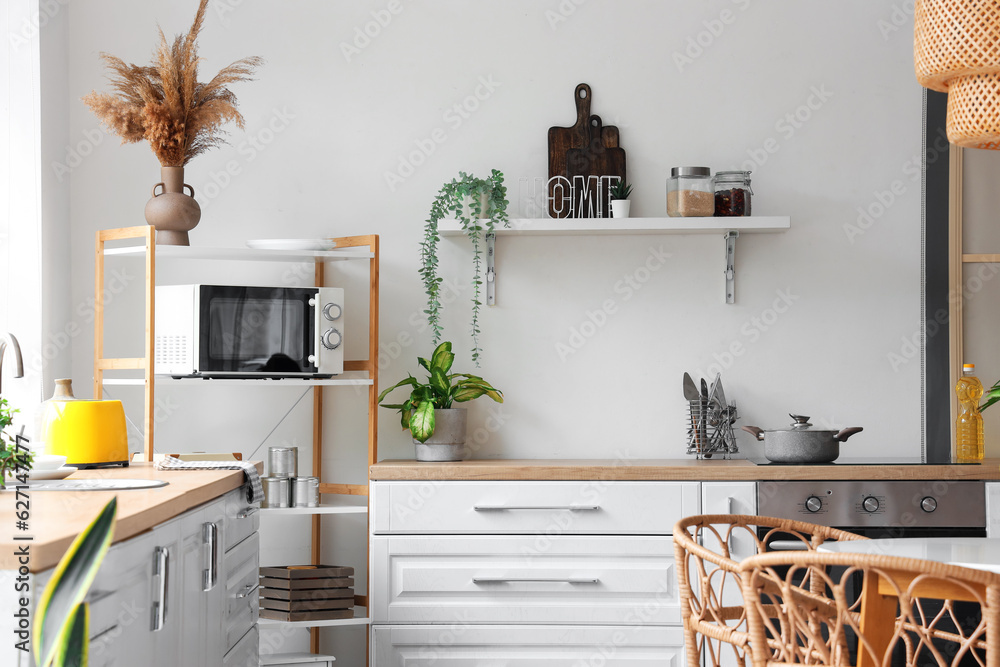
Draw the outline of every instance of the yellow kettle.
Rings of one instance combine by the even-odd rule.
[[[67,456],[67,465],[86,468],[120,465],[127,466],[129,458],[125,416],[121,400],[80,400],[72,395],[71,379],[57,379],[54,396],[42,406],[39,437],[43,442],[46,453]]]

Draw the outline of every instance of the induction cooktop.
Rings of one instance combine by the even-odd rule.
[[[911,465],[917,466],[922,465],[967,465],[972,466],[983,465],[979,462],[963,463],[941,462],[924,462],[920,456],[910,457],[885,457],[881,458],[869,457],[849,457],[841,456],[835,462],[823,463],[793,464],[785,463],[776,463],[768,460],[762,456],[756,457],[748,457],[747,460],[759,466],[780,466],[799,465],[822,466],[860,466]]]

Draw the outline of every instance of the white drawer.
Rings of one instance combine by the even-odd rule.
[[[259,667],[259,635],[257,626],[253,625],[246,633],[226,654],[222,663],[222,667]]]
[[[600,665],[604,667],[683,667],[683,634],[680,628],[645,626],[618,627],[546,626],[418,626],[404,627],[372,626],[372,667],[422,667],[433,664],[437,667],[481,667],[485,665],[503,665],[507,667],[532,667],[543,664],[547,667],[578,667],[584,665]]]
[[[258,621],[259,603],[257,586],[259,581],[259,535],[255,533],[225,554],[226,590],[225,619],[224,628],[226,635],[226,650],[230,650]]]
[[[372,540],[373,617],[377,623],[483,623],[680,624],[680,611],[675,581],[672,540],[668,537],[576,537],[572,536],[392,537],[375,536]]]
[[[638,534],[669,535],[674,524],[681,518],[700,513],[699,482],[438,482],[376,482],[372,484],[373,532],[377,534],[399,533],[460,534]]]
[[[259,530],[259,506],[247,503],[247,489],[245,485],[237,489],[229,492],[225,497],[225,524],[221,527],[223,532],[222,539],[225,552],[240,543],[251,534]]]

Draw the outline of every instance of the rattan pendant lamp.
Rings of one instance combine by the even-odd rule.
[[[914,51],[916,76],[921,86],[948,94],[947,113],[947,134],[950,142],[963,147],[1000,150],[1000,0],[917,0],[915,7],[915,28]]]

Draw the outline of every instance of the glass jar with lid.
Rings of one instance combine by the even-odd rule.
[[[721,171],[716,174],[714,181],[714,216],[718,217],[741,216],[751,216],[751,199],[752,191],[750,181],[751,171]]]
[[[667,181],[667,214],[671,217],[709,217],[713,215],[714,209],[714,193],[710,167],[672,167],[671,176]]]

